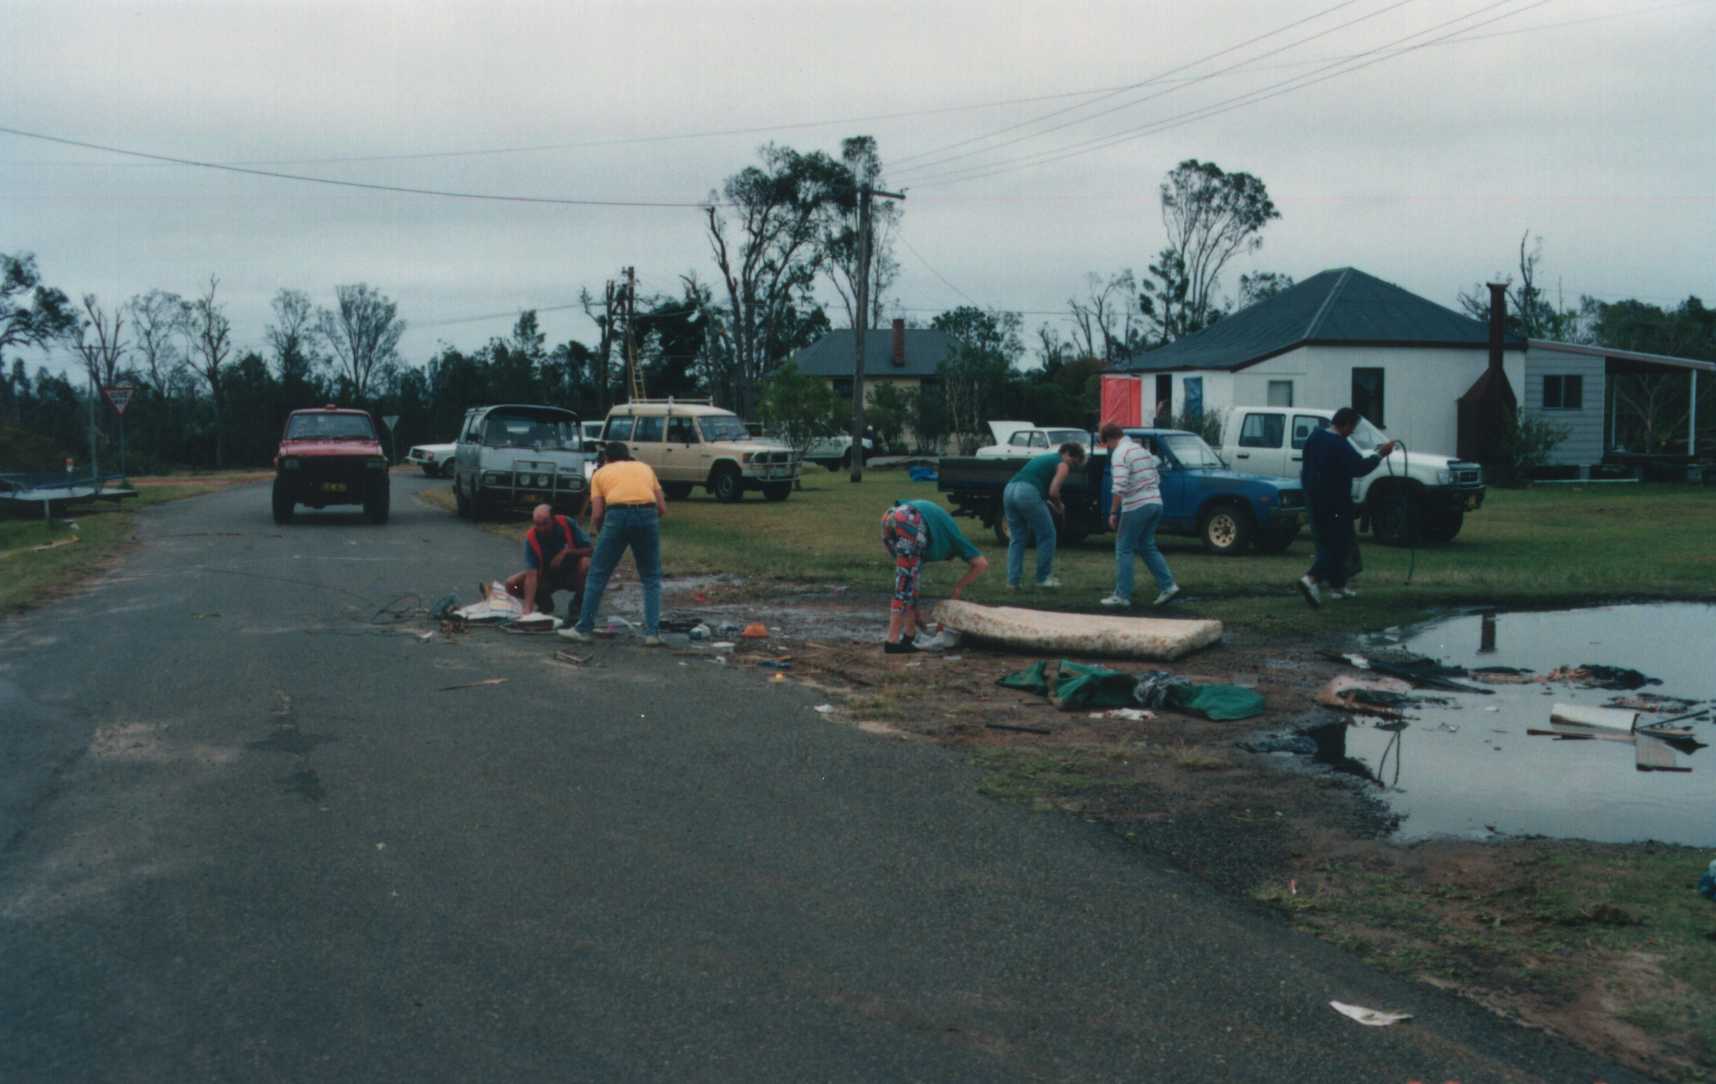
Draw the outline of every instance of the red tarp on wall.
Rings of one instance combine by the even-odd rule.
[[[1099,426],[1112,423],[1127,427],[1137,427],[1144,424],[1142,416],[1142,377],[1103,374],[1100,381],[1101,397]]]

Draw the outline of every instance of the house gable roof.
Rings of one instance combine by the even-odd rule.
[[[865,377],[934,377],[949,348],[950,340],[946,332],[933,329],[905,329],[905,366],[895,366],[892,362],[892,328],[869,329],[865,337]],[[832,330],[815,342],[799,351],[795,359],[800,372],[823,377],[839,378],[853,376],[855,354],[852,329]]]
[[[1325,270],[1269,299],[1246,308],[1197,333],[1134,357],[1116,368],[1131,372],[1179,369],[1237,370],[1307,344],[1471,348],[1486,349],[1489,331],[1485,324],[1351,267]],[[1503,344],[1507,349],[1523,349],[1522,341],[1510,340]]]

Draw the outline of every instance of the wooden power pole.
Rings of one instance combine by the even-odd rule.
[[[905,194],[873,189],[869,184],[859,186],[858,265],[859,274],[856,288],[854,329],[855,347],[855,365],[852,392],[852,410],[849,482],[862,482],[864,462],[863,445],[865,426],[865,389],[864,385],[866,336],[869,314],[870,266],[872,242],[871,200],[875,196],[904,201]]]
[[[636,283],[634,267],[628,266],[625,270],[627,283],[625,295],[626,329],[625,348],[628,383],[628,395],[631,401],[642,400],[646,395],[639,366],[637,360],[637,345],[634,331],[635,319]]]

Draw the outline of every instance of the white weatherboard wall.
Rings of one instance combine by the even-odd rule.
[[[1414,451],[1455,455],[1458,444],[1458,401],[1489,365],[1487,349],[1303,346],[1236,372],[1177,373],[1176,380],[1192,374],[1205,376],[1205,410],[1225,411],[1228,407],[1266,405],[1269,381],[1292,380],[1294,406],[1334,410],[1351,402],[1352,369],[1372,367],[1384,369],[1384,428]],[[1503,367],[1518,400],[1525,402],[1525,353],[1514,349],[1504,353]]]
[[[1563,427],[1568,431],[1568,437],[1551,451],[1548,462],[1553,465],[1587,466],[1600,463],[1604,455],[1606,384],[1606,362],[1603,357],[1534,347],[1526,353],[1525,387],[1520,404],[1529,412]],[[1543,408],[1544,377],[1570,375],[1582,376],[1582,408],[1577,410]]]

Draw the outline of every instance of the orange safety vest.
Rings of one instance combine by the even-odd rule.
[[[542,546],[537,535],[537,529],[534,525],[527,533],[526,541],[534,553],[538,563],[537,568],[539,572],[545,571]],[[557,524],[565,534],[567,541],[567,548],[575,548],[576,538],[568,517],[561,515],[555,515],[552,519],[553,523]]]

